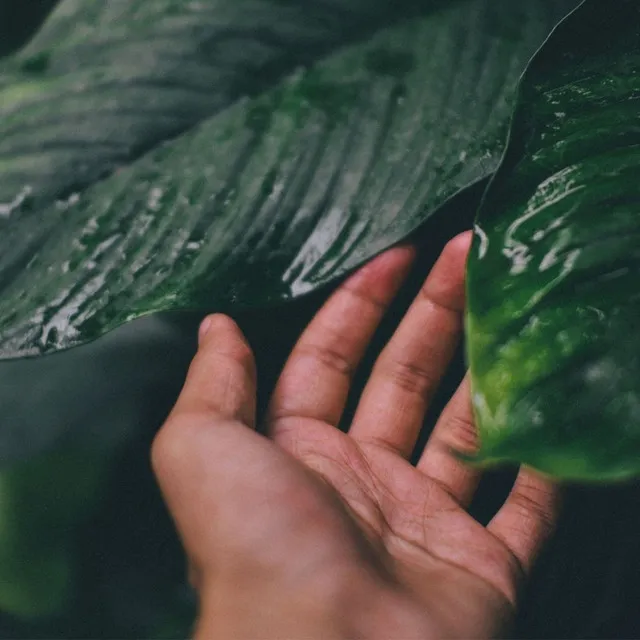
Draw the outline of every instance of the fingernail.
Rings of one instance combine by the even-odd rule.
[[[202,343],[211,326],[212,321],[210,315],[204,319],[200,325],[198,335],[198,339],[199,343]]]

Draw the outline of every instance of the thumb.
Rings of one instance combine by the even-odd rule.
[[[154,440],[151,452],[152,466],[162,492],[189,555],[199,565],[211,551],[212,525],[243,474],[243,451],[264,445],[260,436],[250,429],[255,422],[256,382],[254,358],[249,346],[235,323],[227,316],[213,315],[204,320],[200,331],[198,352],[190,367],[185,384],[173,410]]]

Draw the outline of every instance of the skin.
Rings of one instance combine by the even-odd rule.
[[[460,339],[464,301],[464,266],[471,239],[467,232],[449,242],[397,330],[377,360],[348,433],[337,429],[355,370],[384,313],[410,269],[416,252],[409,246],[396,247],[379,256],[345,282],[317,314],[293,350],[273,394],[267,418],[268,438],[255,432],[256,374],[252,351],[234,321],[223,315],[208,316],[200,328],[198,351],[177,404],[155,440],[152,451],[153,467],[189,558],[191,580],[201,596],[196,637],[245,639],[450,638],[489,638],[505,633],[516,606],[518,593],[557,517],[558,491],[550,481],[523,467],[507,500],[486,528],[466,513],[481,473],[459,461],[451,451],[472,452],[477,445],[466,378],[443,412],[416,467],[408,463],[430,401]]]

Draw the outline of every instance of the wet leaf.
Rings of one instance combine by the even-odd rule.
[[[541,0],[520,4],[507,0],[460,0],[456,2],[406,3],[323,0],[311,3],[258,0],[194,2],[171,0],[90,3],[64,0],[36,39],[0,70],[0,316],[0,356],[6,358],[47,353],[86,342],[128,320],[162,309],[225,309],[279,302],[305,293],[341,275],[407,235],[456,192],[494,172],[502,150],[516,82],[532,53],[575,1]]]
[[[482,442],[479,460],[486,462],[507,460],[525,463],[556,476],[597,480],[616,479],[640,472],[640,203],[640,5],[634,0],[619,0],[609,3],[588,0],[559,27],[532,64],[523,80],[508,151],[480,209],[468,272],[468,329],[474,405]]]

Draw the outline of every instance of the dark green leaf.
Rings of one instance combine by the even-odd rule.
[[[487,462],[505,460],[523,462],[554,475],[573,478],[612,479],[640,472],[640,158],[640,5],[637,0],[587,1],[559,27],[532,64],[524,78],[507,154],[481,205],[468,272],[468,329],[474,405],[482,442],[479,460]]]
[[[64,0],[40,37],[6,67],[0,97],[4,102],[0,127],[0,214],[0,345],[3,358],[39,354],[82,343],[130,319],[161,309],[229,307],[272,303],[300,295],[341,275],[408,234],[454,193],[493,172],[500,155],[516,82],[528,59],[573,1],[537,0],[522,5],[511,0],[470,0],[422,5],[423,12],[382,30],[394,3],[371,3],[360,0],[305,3],[268,1],[89,3]],[[268,91],[264,88],[288,70],[368,31],[369,37],[291,75]],[[122,166],[144,151],[220,109],[248,89],[261,95],[241,100],[128,166]],[[85,186],[117,168],[116,173],[91,188]]]
[[[4,56],[23,45],[43,21],[48,13],[54,7],[58,0],[4,0],[0,0],[0,57]]]
[[[309,3],[268,0],[207,0],[202,2],[179,0],[125,0],[86,2],[82,0],[63,0],[30,45],[0,65],[0,202],[11,203],[28,184],[31,208],[68,195],[129,162],[166,139],[179,134],[249,92],[256,93],[270,86],[285,74],[335,48],[366,35],[389,21],[389,0],[378,2],[370,12],[364,0],[319,0]],[[406,2],[400,2],[399,16],[407,14]]]

